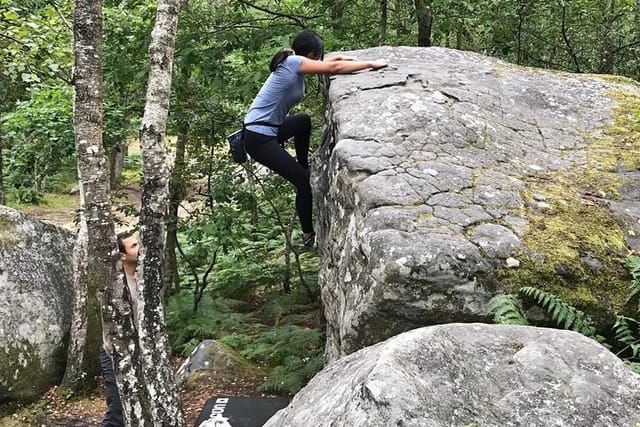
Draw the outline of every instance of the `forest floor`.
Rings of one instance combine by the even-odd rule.
[[[205,405],[207,400],[215,397],[246,396],[269,397],[273,395],[257,392],[257,387],[265,381],[263,377],[236,377],[210,376],[205,378],[200,377],[196,384],[188,387],[182,387],[179,391],[187,426],[194,426],[199,413]],[[96,394],[79,400],[67,400],[57,395],[54,387],[43,397],[46,404],[44,411],[45,422],[39,425],[49,427],[82,427],[99,426],[104,416],[106,406],[101,383]]]
[[[78,399],[66,399],[57,393],[56,387],[51,388],[38,403],[24,408],[12,415],[0,419],[0,427],[99,427],[105,413],[106,405],[101,381],[93,395]],[[207,400],[216,397],[242,396],[247,397],[273,397],[271,394],[257,392],[257,387],[265,381],[263,377],[200,376],[197,383],[188,387],[180,387],[179,393],[187,426],[194,426],[199,413],[205,405]],[[176,358],[174,361],[177,367],[182,359]]]
[[[66,399],[58,394],[55,387],[46,392],[41,401],[14,414],[0,419],[0,427],[88,427],[99,426],[105,413],[106,405],[103,392],[103,387],[100,383],[95,394],[81,399]],[[199,379],[198,383],[188,388],[183,388],[179,391],[187,426],[193,426],[206,401],[210,398],[224,396],[270,397],[274,395],[258,392],[257,388],[266,380],[262,377],[235,377],[211,376]],[[13,206],[17,209],[43,220],[76,231],[76,225],[74,221],[78,200],[78,195],[56,195],[56,203],[37,205]],[[122,196],[115,205],[130,205],[139,210],[140,204],[140,192],[138,186],[130,185],[121,189]],[[121,223],[116,226],[116,231],[127,229],[133,219],[117,213]],[[174,362],[176,370],[182,360],[175,357]]]

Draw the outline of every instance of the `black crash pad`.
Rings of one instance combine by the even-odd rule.
[[[287,406],[290,400],[284,398],[240,397],[226,397],[215,397],[207,400],[196,421],[195,427],[260,427],[279,410]]]

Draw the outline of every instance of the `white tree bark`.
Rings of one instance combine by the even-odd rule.
[[[169,176],[164,143],[169,106],[175,41],[180,4],[180,0],[159,0],[150,48],[150,69],[144,114],[140,130],[140,142],[143,174],[142,205],[140,224],[140,247],[138,271],[138,295],[142,296],[138,304],[140,346],[143,359],[145,385],[149,396],[153,401],[150,411],[154,426],[181,427],[185,424],[170,362],[170,349],[164,321],[164,308],[162,303],[164,218],[167,206]]]
[[[114,222],[111,209],[110,178],[108,162],[104,152],[102,141],[103,114],[102,107],[102,39],[101,0],[76,0],[74,14],[74,50],[75,58],[74,81],[74,128],[80,186],[80,191],[84,198],[87,234],[87,286],[89,290],[96,289],[101,306],[104,343],[114,362],[114,369],[122,398],[123,409],[127,426],[153,425],[144,420],[150,418],[148,410],[150,403],[140,381],[142,368],[137,362],[139,350],[136,332],[130,314],[132,309],[124,291],[123,275],[117,273],[117,251]],[[89,293],[88,298],[95,297]]]
[[[61,388],[70,390],[77,394],[84,394],[95,387],[95,378],[99,371],[99,364],[98,360],[99,348],[102,342],[100,323],[100,306],[98,302],[95,287],[91,290],[91,299],[87,285],[88,253],[87,249],[88,241],[86,217],[84,213],[84,198],[81,191],[80,196],[80,228],[76,237],[73,256],[74,268],[73,287],[74,291],[73,308],[73,314],[70,331],[70,338],[67,353],[67,362]]]

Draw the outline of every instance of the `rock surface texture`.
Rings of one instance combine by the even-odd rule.
[[[621,293],[613,297],[597,286],[611,286],[612,277],[618,277],[620,293],[627,282],[618,260],[640,235],[638,191],[640,140],[629,104],[640,107],[640,86],[630,80],[567,74],[520,67],[476,54],[440,48],[377,48],[349,53],[361,59],[387,59],[390,68],[331,77],[322,145],[313,161],[312,184],[318,206],[319,251],[323,261],[320,270],[320,281],[327,322],[327,360],[332,360],[412,328],[439,323],[486,321],[484,305],[492,295],[511,286],[537,285],[513,276],[517,272],[541,279],[542,285],[555,284],[577,307],[610,306],[624,299]],[[575,223],[586,232],[570,230]]]
[[[380,426],[430,427],[451,426],[540,426],[635,426],[640,420],[640,376],[632,372],[616,356],[594,341],[574,332],[530,327],[477,324],[447,324],[415,329],[347,356],[330,364],[296,395],[288,407],[279,412],[266,423],[264,427]]]
[[[74,238],[72,233],[56,226],[40,221],[6,207],[0,205],[0,401],[15,400],[21,401],[37,398],[53,384],[58,384],[64,372],[68,334],[70,325],[73,293],[72,289],[72,258]]]

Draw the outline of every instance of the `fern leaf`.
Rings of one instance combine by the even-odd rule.
[[[622,261],[623,265],[629,272],[632,278],[629,289],[629,294],[627,298],[626,303],[630,305],[635,305],[636,311],[640,312],[640,256],[629,256]]]
[[[615,333],[615,338],[617,342],[623,344],[632,351],[632,358],[636,358],[640,352],[640,322],[637,320],[626,316],[618,315],[616,317],[616,321],[613,328]]]
[[[568,311],[564,319],[563,328],[566,329],[570,329],[570,328],[574,323],[576,319],[575,313],[570,311]]]
[[[638,343],[636,344],[630,345],[630,349],[632,350],[632,356],[633,358],[637,358],[640,353],[640,343]]]
[[[558,296],[552,293],[533,287],[522,287],[519,291],[520,294],[533,298],[536,303],[544,309],[547,314],[559,327],[575,331],[594,339],[601,343],[605,343],[606,339],[598,334],[590,319],[586,314],[567,303]]]
[[[640,374],[640,363],[634,362],[625,361],[626,365],[634,372],[638,374]]]
[[[627,257],[622,261],[623,265],[629,272],[634,280],[640,280],[640,256],[632,255]]]
[[[528,323],[522,309],[520,302],[514,295],[506,294],[498,294],[491,298],[486,305],[485,308],[487,312],[494,315],[494,321],[498,324],[527,325]]]
[[[552,314],[552,318],[556,320],[558,324],[559,323],[564,323],[563,320],[566,316],[566,312],[567,314],[569,312],[563,304],[558,303],[554,306]]]

